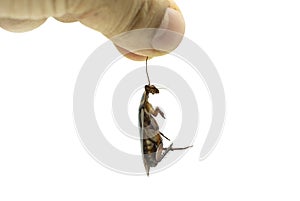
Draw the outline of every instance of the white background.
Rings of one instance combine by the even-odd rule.
[[[83,63],[93,50],[106,41],[102,35],[77,23],[65,24],[50,19],[39,28],[29,33],[15,34],[0,29],[0,200],[98,200],[102,199],[161,200],[299,200],[300,172],[300,131],[299,124],[300,116],[299,73],[300,61],[300,22],[299,4],[297,0],[275,1],[260,0],[246,1],[231,0],[189,1],[178,0],[178,4],[182,10],[187,24],[186,35],[204,49],[216,65],[224,84],[227,102],[227,118],[222,138],[213,153],[205,161],[199,162],[199,147],[189,151],[182,160],[167,170],[150,176],[131,176],[119,174],[102,167],[88,155],[78,139],[73,121],[72,106],[72,97],[75,81]]]

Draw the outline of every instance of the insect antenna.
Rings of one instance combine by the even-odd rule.
[[[146,73],[148,81],[149,86],[150,85],[150,81],[148,71],[148,55],[146,58]]]

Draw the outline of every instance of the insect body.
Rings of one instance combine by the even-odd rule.
[[[139,109],[139,123],[141,143],[142,152],[144,165],[146,170],[147,175],[149,176],[150,167],[155,167],[164,157],[169,151],[186,149],[190,147],[178,148],[172,148],[173,143],[167,148],[163,148],[163,143],[162,136],[168,140],[169,140],[164,134],[159,131],[159,126],[154,118],[159,114],[164,118],[164,113],[157,107],[154,109],[152,105],[148,102],[149,94],[158,94],[159,90],[153,85],[145,85],[145,91],[142,97]]]
[[[146,72],[148,80],[148,85],[145,85],[145,90],[142,97],[139,108],[139,123],[141,146],[143,160],[147,175],[149,176],[150,167],[155,167],[165,156],[169,151],[177,150],[181,150],[189,148],[190,146],[182,148],[172,148],[173,143],[167,148],[163,148],[163,142],[162,137],[163,137],[170,141],[164,134],[159,131],[159,127],[154,117],[156,117],[159,113],[165,119],[164,113],[158,107],[154,108],[148,100],[150,94],[158,94],[159,90],[153,85],[150,85],[150,80],[148,75],[147,64],[148,56],[146,62]]]
[[[160,92],[154,85],[145,85],[145,91],[142,97],[141,102],[139,109],[139,122],[142,151],[143,156],[143,160],[147,175],[149,174],[150,167],[155,167],[162,158],[163,143],[160,134],[159,127],[156,121],[153,116],[157,116],[159,113],[164,119],[164,113],[157,107],[155,110],[152,106],[148,101],[149,93],[155,94]]]

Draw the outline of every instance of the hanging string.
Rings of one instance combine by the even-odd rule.
[[[150,85],[150,81],[148,73],[148,61],[147,63],[148,59],[148,55],[146,58],[146,73],[148,81],[148,85]]]

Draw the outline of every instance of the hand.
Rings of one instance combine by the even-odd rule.
[[[145,60],[146,56],[151,57],[165,54],[175,49],[181,41],[182,37],[172,37],[168,31],[164,32],[155,32],[145,35],[141,34],[135,37],[117,38],[117,41],[115,36],[132,30],[146,28],[160,28],[176,32],[180,34],[184,33],[185,26],[183,18],[176,4],[171,0],[68,0],[31,0],[27,1],[21,0],[0,0],[0,27],[13,32],[23,32],[33,30],[45,22],[48,17],[53,17],[62,22],[73,22],[78,21],[87,26],[95,30],[100,32],[113,41],[119,51],[127,57],[134,60]],[[139,44],[147,44],[150,48],[146,50],[136,51],[135,47]]]

